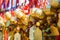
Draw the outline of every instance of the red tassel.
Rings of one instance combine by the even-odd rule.
[[[8,40],[8,32],[9,31],[5,30],[4,35],[4,40]]]

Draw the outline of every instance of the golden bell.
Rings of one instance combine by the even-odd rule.
[[[36,26],[40,26],[40,22],[36,22]]]

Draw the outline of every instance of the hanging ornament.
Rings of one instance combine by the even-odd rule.
[[[20,29],[19,25],[17,28],[18,32]]]
[[[20,18],[26,14],[22,13],[24,12],[18,8],[14,11],[16,12],[16,16],[19,18]]]
[[[44,18],[44,14],[42,10],[38,8],[32,8],[30,11],[30,15],[34,17],[36,17],[42,19]]]
[[[7,20],[6,25],[7,28],[10,24],[10,20]]]
[[[11,18],[11,16],[10,12],[6,12],[5,15],[6,18],[9,19]]]
[[[4,30],[4,40],[8,40],[8,31],[6,30]]]
[[[10,21],[16,23],[16,17],[11,17]]]

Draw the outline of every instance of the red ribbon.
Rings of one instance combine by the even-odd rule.
[[[4,32],[4,40],[8,40],[8,31],[6,29]]]

